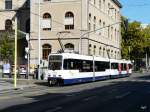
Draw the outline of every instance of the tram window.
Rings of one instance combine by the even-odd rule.
[[[88,60],[84,60],[72,59],[64,59],[64,66],[63,66],[65,70],[79,70],[81,72],[92,72],[93,70],[93,61]]]
[[[111,63],[111,69],[118,69],[118,63]]]
[[[126,70],[126,64],[125,63],[121,63],[122,69],[122,70]]]
[[[50,56],[49,58],[49,62],[48,69],[53,70],[61,70],[62,66],[62,56]]]
[[[95,64],[95,71],[106,71],[104,70],[109,69],[109,62],[104,62],[96,61]]]
[[[65,70],[76,70],[81,68],[81,61],[76,59],[64,59],[64,66],[63,66]]]
[[[82,62],[82,66],[81,71],[84,72],[93,72],[93,61],[87,60],[83,60]]]

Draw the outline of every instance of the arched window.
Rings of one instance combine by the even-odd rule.
[[[74,50],[74,45],[70,43],[66,43],[68,44],[65,44],[65,49],[72,50]]]
[[[89,13],[89,30],[91,30],[91,13]]]
[[[50,55],[52,48],[50,47],[52,46],[48,44],[44,44],[42,47],[43,57],[41,57],[45,60],[49,59],[48,58],[49,53]]]
[[[101,52],[102,48],[100,46],[99,48],[99,54],[101,57]]]
[[[96,45],[94,45],[93,49],[93,53],[95,56],[96,52]]]
[[[113,59],[114,54],[113,56],[113,50],[111,50],[111,56]]]
[[[94,32],[96,29],[96,17],[94,16],[93,24],[94,22],[93,27]]]
[[[12,21],[8,19],[5,21],[5,30],[12,30]]]
[[[66,12],[65,17],[65,29],[68,30],[74,29],[74,14],[71,12]]]
[[[103,57],[105,57],[105,48],[103,48]]]
[[[46,14],[43,14],[42,26],[43,30],[51,30],[51,15],[48,13],[44,13]]]
[[[99,28],[103,27],[102,26],[102,22],[100,18],[99,23]],[[101,30],[99,30],[99,35],[101,35]]]

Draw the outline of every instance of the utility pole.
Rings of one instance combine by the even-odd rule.
[[[38,63],[38,68],[37,66],[38,72],[38,79],[40,79],[40,69],[41,55],[41,36],[40,38],[41,34],[41,31],[40,33],[41,27],[41,23],[40,10],[40,0],[38,2],[38,6],[39,20],[39,27],[38,31],[39,29],[38,34],[38,45],[39,43],[38,47],[39,45],[38,52],[39,50]]]
[[[17,88],[17,28],[18,30],[17,25],[17,13],[16,11],[15,22],[15,50],[14,63],[15,63],[14,70],[14,88]]]

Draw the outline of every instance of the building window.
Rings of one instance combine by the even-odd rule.
[[[89,15],[89,30],[91,30],[91,12]]]
[[[111,56],[113,59],[113,50],[111,50]]]
[[[89,21],[89,32],[91,29],[91,23]]]
[[[101,9],[101,0],[99,0],[99,9]]]
[[[105,48],[103,48],[103,57],[105,57]]]
[[[101,57],[101,47],[99,47],[99,54]]]
[[[115,28],[115,41],[117,41],[117,32]]]
[[[12,30],[12,21],[8,19],[8,20],[5,21],[5,30]]]
[[[65,47],[65,49],[70,50],[74,50],[74,45],[70,43],[68,43],[64,45]]]
[[[111,27],[111,39],[113,39],[113,27]]]
[[[43,59],[46,60],[48,59],[48,56],[51,52],[51,48],[52,50],[51,45],[47,44],[44,44],[42,47],[43,55]]]
[[[108,58],[110,58],[110,49],[109,49],[107,50],[106,50]]]
[[[5,0],[5,9],[8,10],[12,9],[12,0]]]
[[[42,26],[40,26],[44,29],[42,30],[51,30],[51,15],[48,13],[44,13],[46,14],[43,14]]]
[[[106,8],[105,4],[105,0],[103,0],[103,12],[105,12],[105,6]]]
[[[96,17],[94,15],[94,18],[93,23],[94,21],[93,28],[94,32],[96,29]]]
[[[116,52],[115,50],[115,59],[117,59]]]
[[[94,45],[93,52],[94,56],[96,53],[96,45]]]
[[[110,17],[110,3],[108,3],[108,14]]]
[[[103,30],[103,35],[104,37],[106,32],[104,31],[106,31],[105,28]],[[105,22],[103,22],[103,26],[104,28],[105,26]]]
[[[93,55],[92,54],[91,50],[92,46],[93,45],[89,44],[89,55]]]
[[[71,12],[66,12],[65,17],[65,29],[68,30],[74,29],[74,14]]]
[[[101,20],[99,20],[99,28],[101,28],[102,24]],[[101,35],[101,30],[99,30],[99,35]]]

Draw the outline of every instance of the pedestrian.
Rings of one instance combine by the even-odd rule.
[[[38,78],[38,74],[39,66],[38,64],[35,68],[35,76],[37,80]]]
[[[7,60],[8,61],[4,61],[3,68],[3,72],[2,77],[4,77],[4,75],[8,75],[10,79],[11,77],[11,76],[10,70],[11,72],[10,68],[11,69],[9,61]]]

